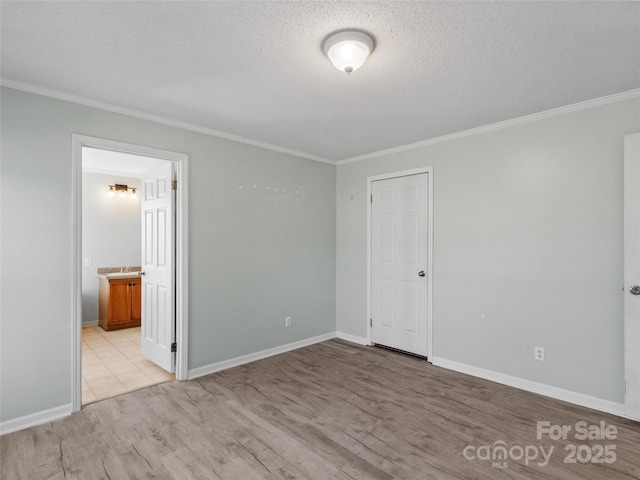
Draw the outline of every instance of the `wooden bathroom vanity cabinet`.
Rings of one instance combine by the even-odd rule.
[[[133,327],[141,326],[141,279],[138,275],[129,277],[109,278],[106,276],[99,276],[99,325],[106,331]]]

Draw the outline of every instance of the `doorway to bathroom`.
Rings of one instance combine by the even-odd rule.
[[[142,241],[141,203],[143,196],[141,177],[144,173],[171,164],[166,160],[91,147],[82,147],[82,382],[82,405],[175,379],[171,368],[164,370],[141,353],[142,287],[141,245]]]
[[[74,372],[72,398],[74,412],[83,405],[174,379],[186,379],[186,276],[186,193],[187,155],[90,137],[74,135],[74,293],[74,341],[73,350]]]

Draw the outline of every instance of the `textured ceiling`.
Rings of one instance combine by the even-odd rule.
[[[3,1],[1,5],[1,71],[4,84],[26,88],[43,88],[179,120],[319,158],[338,160],[386,149],[640,87],[640,2],[379,2],[301,1],[123,2],[107,1],[65,2]],[[362,68],[348,77],[334,68],[322,53],[319,45],[328,33],[348,26],[367,30],[376,37],[377,48]]]

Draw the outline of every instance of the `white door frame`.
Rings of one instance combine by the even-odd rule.
[[[72,292],[71,353],[71,395],[72,413],[81,410],[81,391],[82,379],[81,375],[82,281],[82,147],[91,147],[163,159],[176,163],[177,181],[176,210],[177,214],[176,229],[176,341],[177,345],[176,366],[176,379],[185,381],[188,377],[188,155],[186,154],[77,134],[72,134],[72,240]]]
[[[640,421],[640,296],[632,295],[629,291],[633,285],[640,285],[640,137],[640,133],[626,135],[624,139],[624,294],[624,314],[625,370],[624,374],[625,382],[625,416]]]
[[[427,239],[428,245],[426,274],[428,286],[427,301],[427,357],[430,362],[433,357],[433,347],[434,343],[433,332],[433,166],[419,168],[389,173],[367,177],[367,313],[366,324],[367,334],[366,338],[369,345],[372,345],[372,330],[371,326],[372,312],[372,264],[371,260],[372,256],[372,184],[374,181],[385,180],[400,177],[427,173],[428,200]]]

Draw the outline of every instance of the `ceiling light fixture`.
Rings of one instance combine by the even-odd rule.
[[[125,198],[128,196],[133,200],[137,199],[137,193],[135,187],[129,187],[128,185],[120,184],[113,185],[108,185],[109,189],[107,194],[109,198],[114,198],[118,192],[119,198]]]
[[[324,40],[322,44],[322,49],[325,54],[337,69],[349,74],[361,67],[367,58],[373,51],[375,47],[375,38],[370,34],[360,30],[341,30],[328,35]]]

